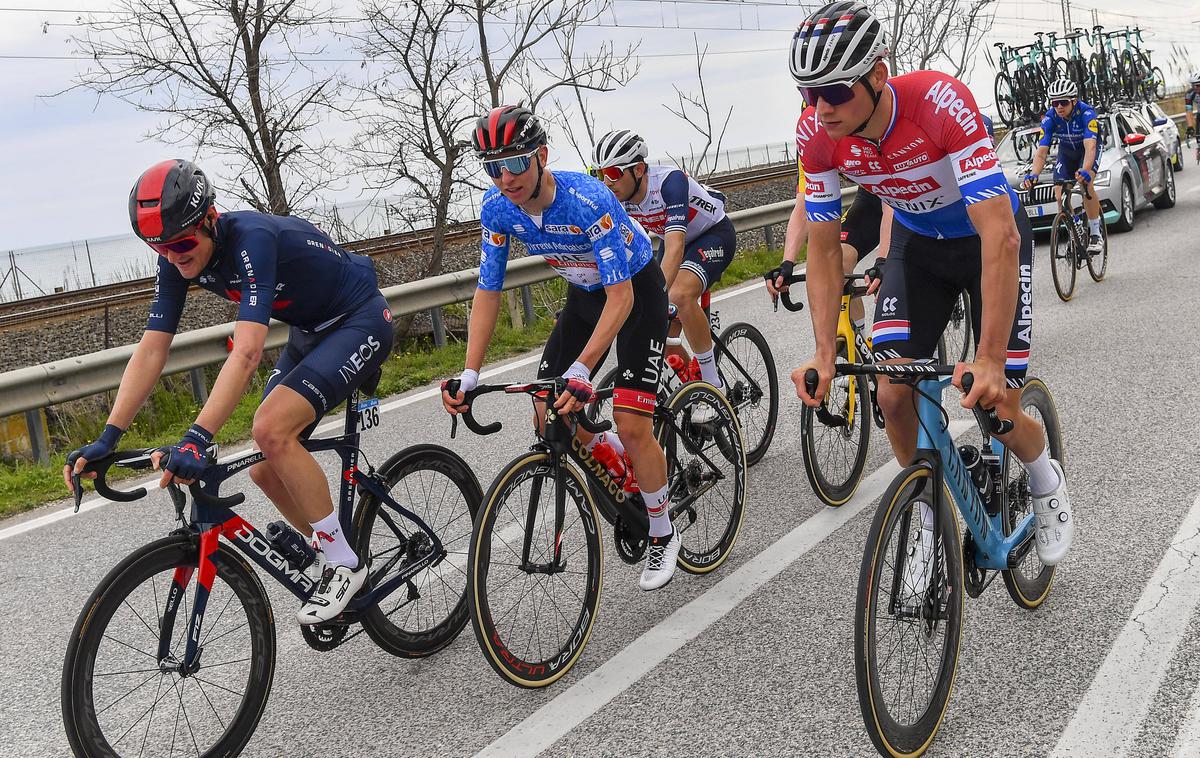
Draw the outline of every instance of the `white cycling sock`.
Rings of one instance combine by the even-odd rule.
[[[1095,219],[1089,219],[1089,225],[1091,234],[1095,236],[1100,236],[1101,232],[1100,225],[1101,221],[1100,217]]]
[[[866,328],[866,318],[865,316],[862,318],[853,320],[853,324],[856,330],[861,331]]]
[[[710,348],[707,352],[694,354],[701,372],[701,380],[708,383],[716,387],[721,388],[721,383],[714,356],[714,349]]]
[[[1031,462],[1022,462],[1030,476],[1029,483],[1031,493],[1036,497],[1041,497],[1049,494],[1057,490],[1061,483],[1059,475],[1051,464],[1048,452],[1048,448],[1044,448],[1042,452],[1036,460]]]
[[[335,511],[328,516],[312,524],[314,532],[318,537],[328,565],[337,566],[342,566],[352,569],[357,569],[359,562],[359,558],[351,547],[342,531],[337,512]]]
[[[650,521],[649,532],[649,537],[661,537],[671,535],[673,528],[669,515],[668,486],[664,485],[661,489],[654,492],[648,492],[642,491]]]

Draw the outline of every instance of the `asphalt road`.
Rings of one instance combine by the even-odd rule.
[[[767,334],[780,369],[782,400],[777,436],[764,461],[750,471],[744,530],[727,565],[706,578],[681,574],[661,592],[643,593],[636,586],[638,570],[617,560],[608,541],[601,613],[580,664],[558,684],[541,691],[521,691],[500,680],[482,658],[469,627],[451,647],[431,659],[410,662],[387,655],[363,635],[330,653],[311,651],[291,619],[297,601],[276,587],[269,588],[278,631],[277,667],[271,699],[246,756],[525,755],[874,755],[859,715],[852,662],[855,589],[871,508],[896,469],[882,434],[873,435],[867,479],[853,501],[837,511],[824,508],[810,491],[799,463],[799,406],[785,377],[812,349],[808,314],[773,313],[762,290],[743,288],[717,302],[724,323],[747,320]],[[1135,232],[1114,236],[1107,279],[1098,285],[1083,276],[1074,302],[1061,303],[1053,290],[1042,239],[1035,269],[1035,329],[1031,372],[1048,381],[1063,421],[1070,490],[1077,518],[1077,543],[1059,569],[1050,599],[1035,612],[1019,610],[999,583],[968,603],[957,680],[945,720],[929,756],[1200,756],[1200,622],[1200,564],[1200,471],[1195,464],[1200,417],[1195,336],[1199,331],[1196,219],[1200,213],[1200,167],[1180,173],[1177,208],[1139,213]],[[72,624],[89,593],[112,566],[131,550],[173,528],[168,498],[159,492],[138,503],[107,504],[61,519],[62,502],[0,525],[0,756],[68,755],[59,706],[60,669]],[[473,464],[485,489],[503,462],[528,446],[523,404],[497,397],[488,416],[513,421],[496,437],[448,436],[449,423],[430,392],[386,400],[382,428],[365,439],[373,460],[418,441],[448,445]],[[263,497],[249,493],[242,513],[261,526],[274,512]],[[493,381],[531,377],[536,358],[525,357]]]

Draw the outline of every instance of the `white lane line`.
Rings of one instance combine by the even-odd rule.
[[[1187,628],[1192,611],[1200,600],[1200,566],[1192,563],[1200,553],[1200,499],[1198,495],[1171,541],[1165,554],[1141,594],[1128,620],[1106,656],[1052,754],[1056,758],[1071,756],[1124,756],[1129,752],[1181,639]]]
[[[1195,185],[1185,190],[1182,194],[1192,194],[1200,191],[1200,185]]]
[[[726,615],[745,599],[858,514],[875,502],[901,468],[893,459],[868,477],[850,502],[838,508],[822,509],[707,591],[646,632],[587,676],[547,703],[478,753],[475,758],[533,757],[549,747],[639,680],[653,668]],[[975,423],[972,419],[960,419],[951,423],[951,434],[956,437]]]
[[[60,521],[74,514],[72,505],[59,510],[0,530],[0,541],[12,538]],[[440,382],[421,391],[381,405],[380,413],[393,411],[423,400],[438,397],[440,393]],[[541,358],[539,352],[487,369],[480,374],[482,380],[535,363]],[[712,301],[722,301],[764,287],[763,282],[757,281],[748,285],[720,292],[712,297]],[[100,497],[93,497],[82,504],[79,512],[84,513],[109,504],[110,500]],[[343,428],[344,418],[339,418],[319,425],[315,432],[323,433]],[[128,489],[156,487],[160,474],[131,485],[121,484]],[[221,457],[225,459],[244,455],[252,449],[248,446]]]
[[[1200,758],[1200,686],[1198,686],[1191,699],[1188,708],[1188,719],[1184,726],[1177,735],[1175,744],[1171,754],[1172,758]]]

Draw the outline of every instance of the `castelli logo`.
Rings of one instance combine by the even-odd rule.
[[[993,149],[986,146],[981,146],[969,156],[964,158],[960,159],[960,171],[964,173],[991,169],[997,165],[998,159]]]

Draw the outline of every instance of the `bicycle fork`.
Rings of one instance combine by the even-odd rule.
[[[216,566],[212,559],[219,546],[220,525],[202,531],[199,538],[199,557],[198,566],[179,566],[175,568],[159,627],[158,663],[162,672],[174,671],[184,678],[199,671],[199,659],[201,654],[200,639],[207,602],[216,576]],[[188,621],[186,646],[183,659],[179,660],[170,653],[179,609],[192,578],[198,569],[198,575],[194,602]]]

